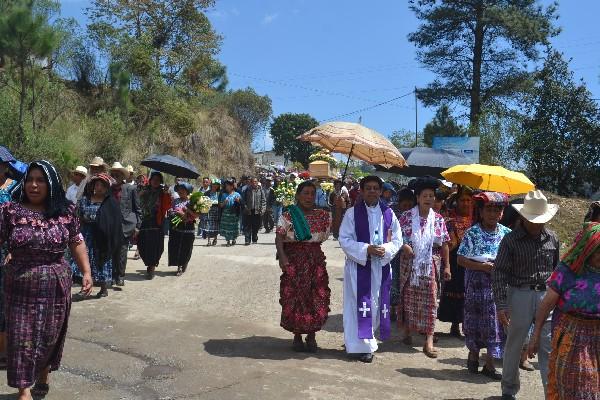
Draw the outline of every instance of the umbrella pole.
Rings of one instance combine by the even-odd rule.
[[[344,182],[348,167],[349,163],[352,153],[354,145],[354,142],[351,147],[350,153],[349,153],[347,161],[342,177],[342,183]]]

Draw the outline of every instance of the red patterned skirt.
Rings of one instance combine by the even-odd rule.
[[[437,313],[437,273],[440,263],[439,257],[434,255],[431,276],[419,278],[419,284],[415,286],[411,285],[411,281],[410,277],[413,272],[413,259],[409,257],[401,255],[400,262],[400,272],[399,277],[400,297],[397,309],[398,324],[403,327],[407,327],[410,331],[431,336],[434,332]]]
[[[304,334],[319,331],[325,323],[328,316],[330,300],[330,293],[328,276],[326,268],[326,259],[319,243],[293,242],[284,243],[284,250],[290,262],[281,276],[280,289],[280,303],[282,307],[281,321],[280,325],[285,329],[296,334]]]
[[[583,319],[567,314],[561,314],[552,333],[552,348],[549,360],[549,372],[547,392],[547,399],[558,400],[593,400],[600,399],[600,320],[595,319]]]

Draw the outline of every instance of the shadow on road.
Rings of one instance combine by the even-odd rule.
[[[328,332],[343,333],[343,315],[341,314],[332,314],[334,315],[329,315],[327,320],[325,324],[322,329]]]
[[[341,349],[326,349],[320,348],[317,353],[297,353],[292,350],[292,337],[286,339],[264,336],[253,336],[249,337],[236,339],[211,339],[204,343],[204,348],[206,352],[214,356],[223,357],[237,357],[255,359],[279,360],[317,358],[318,359],[334,359],[352,362]]]
[[[140,269],[135,271],[137,273],[126,273],[124,279],[127,281],[143,281],[147,280],[146,275],[146,269]],[[172,267],[171,266],[172,270],[166,271],[160,271],[156,270],[154,274],[156,278],[157,277],[175,276],[176,271],[177,271],[176,267]]]
[[[475,384],[486,384],[491,383],[489,379],[479,375],[472,374],[466,370],[446,369],[434,370],[430,368],[403,368],[395,370],[398,372],[412,378],[431,378],[440,381],[457,381]]]

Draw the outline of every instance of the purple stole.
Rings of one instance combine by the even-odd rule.
[[[358,263],[357,272],[357,304],[358,326],[358,337],[361,339],[372,339],[373,337],[371,306],[371,258],[368,254],[366,263],[363,267]],[[391,274],[390,264],[382,266],[382,276],[380,290],[380,337],[382,341],[390,337],[390,296]],[[367,209],[364,201],[359,201],[354,208],[354,217],[356,238],[358,242],[370,244],[371,242],[369,222]],[[380,201],[381,212],[382,211],[384,224],[383,231],[379,233],[383,243],[388,243],[388,232],[390,231],[392,223],[392,210]]]

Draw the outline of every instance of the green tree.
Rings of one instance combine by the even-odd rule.
[[[527,116],[523,125],[523,134],[517,139],[516,148],[522,155],[530,177],[539,187],[565,195],[582,192],[585,183],[597,188],[600,184],[600,112],[589,91],[583,83],[576,83],[566,61],[559,52],[550,50],[542,70],[538,73],[532,99],[527,108]]]
[[[480,120],[480,163],[490,165],[498,165],[506,167],[510,169],[517,168],[519,160],[514,151],[514,138],[521,134],[524,117],[520,112],[497,105],[486,107],[482,112]]]
[[[420,27],[407,38],[417,46],[417,58],[423,66],[435,73],[438,77],[424,89],[418,91],[419,98],[428,106],[441,104],[445,102],[457,102],[469,108],[469,121],[471,131],[477,134],[482,107],[491,100],[509,99],[528,86],[530,75],[526,67],[527,63],[538,59],[538,46],[547,44],[549,38],[559,33],[552,22],[556,17],[557,4],[553,3],[544,9],[534,0],[410,0],[410,8],[421,22]]]
[[[272,114],[272,104],[271,99],[267,96],[260,96],[251,88],[228,92],[224,98],[223,102],[230,115],[237,119],[240,123],[247,137],[252,140],[256,133],[266,128]]]
[[[422,137],[416,137],[414,132],[403,129],[396,131],[392,132],[391,136],[389,138],[393,145],[399,149],[404,148],[412,147],[416,147],[418,144],[422,144]],[[418,138],[418,143],[415,142]]]
[[[25,108],[28,97],[28,89],[31,84],[32,95],[35,95],[35,72],[45,62],[49,62],[49,58],[57,45],[57,35],[52,26],[48,23],[47,14],[37,12],[35,1],[31,0],[18,0],[10,4],[0,19],[0,53],[2,57],[8,59],[16,71],[20,85],[19,92],[19,122],[18,137],[15,141],[16,151],[25,143]],[[33,96],[31,109],[34,123],[35,119],[34,111],[36,98]]]
[[[308,114],[299,114],[287,113],[277,116],[271,125],[270,133],[273,140],[273,148],[277,155],[283,155],[287,160],[301,162],[306,168],[309,162],[309,157],[315,148],[309,143],[295,139],[300,135],[313,128],[318,126],[318,121]]]
[[[199,65],[206,65],[208,69],[213,67],[212,63],[201,63],[208,56],[214,56],[220,49],[221,38],[213,29],[204,11],[215,4],[215,0],[181,0],[177,1],[159,0],[138,1],[118,0],[94,0],[88,10],[88,14],[92,22],[89,27],[91,33],[100,47],[105,50],[118,61],[132,60],[131,55],[132,49],[149,57],[153,64],[153,70],[161,74],[168,85],[175,85],[185,81],[185,72],[192,68],[198,69]],[[143,52],[138,46],[146,48]]]
[[[423,128],[423,141],[427,147],[431,147],[433,143],[433,138],[436,136],[464,136],[466,133],[464,129],[459,125],[456,122],[450,113],[449,108],[447,104],[442,104],[438,109],[433,119]]]

